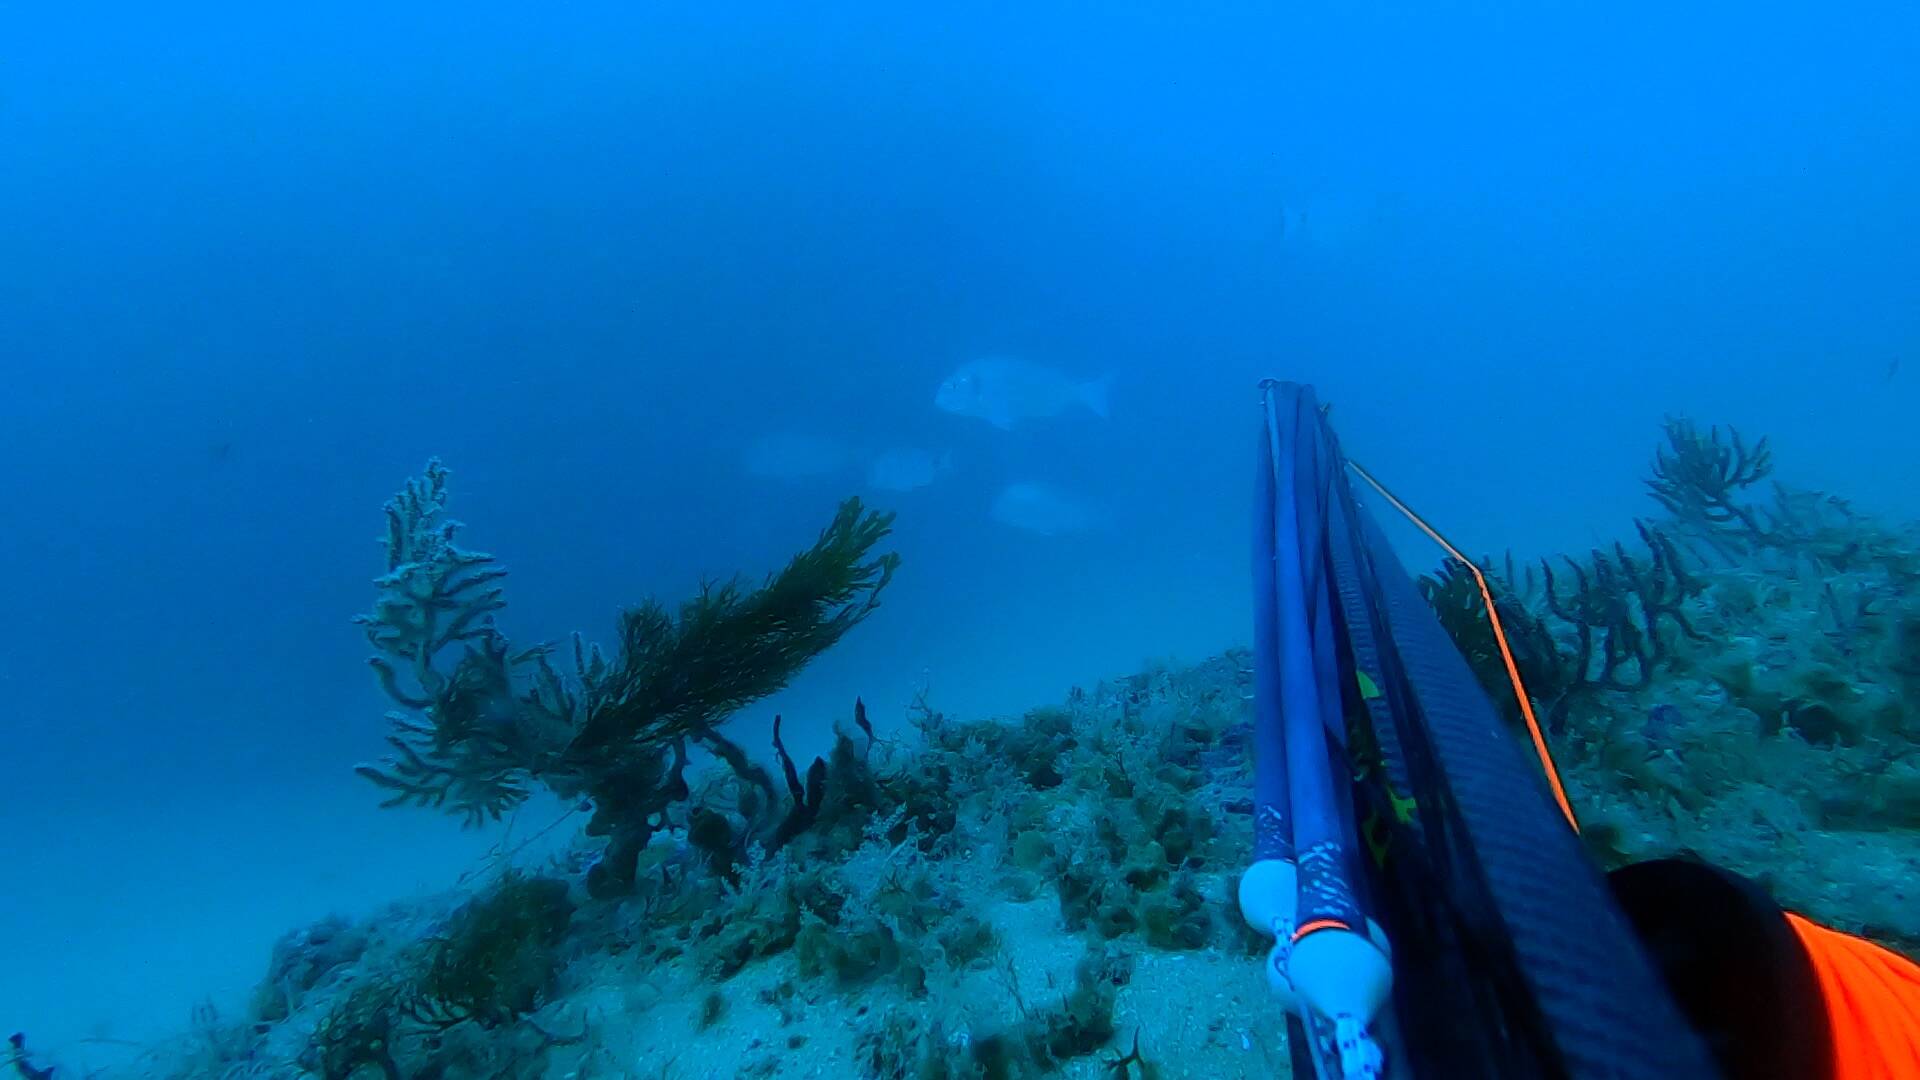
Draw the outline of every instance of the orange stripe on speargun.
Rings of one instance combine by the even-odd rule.
[[[1569,824],[1577,834],[1579,825],[1548,747],[1531,701],[1520,674],[1490,588],[1479,567],[1361,466],[1349,460],[1348,465],[1416,526],[1469,571],[1477,584],[1515,697],[1555,800]]]
[[[1298,928],[1291,936],[1291,942],[1297,943],[1307,936],[1318,931],[1331,929],[1351,931],[1351,926],[1342,920],[1328,918],[1309,921]]]

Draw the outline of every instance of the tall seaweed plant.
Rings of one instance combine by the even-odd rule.
[[[456,543],[461,524],[446,516],[448,470],[435,459],[387,503],[386,571],[372,612],[356,618],[376,652],[370,664],[393,703],[388,758],[356,771],[390,793],[387,806],[416,805],[458,813],[471,825],[502,817],[541,784],[565,800],[591,803],[590,835],[607,837],[607,851],[588,873],[595,895],[616,895],[632,888],[637,859],[669,808],[689,798],[685,774],[690,746],[705,749],[772,796],[772,779],[720,728],[739,709],[782,688],[810,662],[872,614],[898,565],[898,555],[874,553],[894,520],[849,498],[812,545],[756,587],[737,579],[708,583],[675,609],[651,598],[620,613],[617,639],[610,655],[575,634],[565,654],[548,644],[516,649],[494,623],[504,601],[504,570],[493,557]]]

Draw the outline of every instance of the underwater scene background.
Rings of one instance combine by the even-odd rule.
[[[1278,1076],[1288,1068],[1280,1021],[1231,895],[1250,852],[1245,658],[1255,382],[1268,375],[1314,384],[1350,452],[1491,569],[1598,860],[1691,851],[1761,879],[1788,905],[1911,954],[1920,949],[1920,429],[1920,12],[1906,4],[1559,7],[1513,4],[779,5],[46,6],[0,14],[0,497],[1,1025],[23,1033],[15,1071],[118,1077]],[[1503,700],[1466,579],[1409,529],[1402,549],[1451,633]]]

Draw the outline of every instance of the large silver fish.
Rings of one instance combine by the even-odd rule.
[[[934,401],[945,412],[984,420],[1001,429],[1011,429],[1017,422],[1049,418],[1082,407],[1103,418],[1108,415],[1109,378],[1081,382],[1055,369],[1008,358],[984,358],[962,366],[941,383]]]

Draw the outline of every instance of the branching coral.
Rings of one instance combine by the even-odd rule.
[[[1506,714],[1518,718],[1507,670],[1479,586],[1465,564],[1450,559],[1433,575],[1420,578],[1419,589],[1466,660],[1491,700]],[[1505,575],[1495,574],[1489,560],[1482,560],[1481,573],[1487,577],[1515,664],[1530,695],[1543,702],[1560,701],[1574,675],[1573,664],[1565,657],[1547,624],[1531,610],[1525,598],[1533,591],[1533,574],[1526,570],[1526,591],[1519,591],[1517,576],[1510,557]]]
[[[1875,566],[1906,582],[1920,577],[1920,545],[1914,536],[1886,529],[1854,509],[1845,499],[1817,492],[1797,490],[1774,481],[1769,504],[1748,500],[1746,492],[1773,473],[1773,459],[1765,437],[1750,446],[1735,428],[1710,428],[1704,434],[1688,420],[1670,418],[1665,425],[1666,445],[1656,452],[1651,475],[1645,482],[1652,496],[1671,514],[1678,528],[1728,558],[1758,550],[1770,550],[1811,560],[1827,570],[1842,572]]]
[[[1758,511],[1767,519],[1766,543],[1777,551],[1808,559],[1827,571],[1842,573],[1871,570],[1881,572],[1898,589],[1906,589],[1920,579],[1920,540],[1912,532],[1890,529],[1854,508],[1846,498],[1810,491],[1799,491],[1775,483],[1771,506]]]
[[[1674,631],[1690,639],[1701,639],[1684,606],[1705,587],[1686,567],[1670,535],[1643,522],[1635,522],[1647,554],[1635,555],[1617,541],[1610,550],[1596,549],[1585,562],[1563,557],[1565,582],[1550,560],[1541,560],[1538,591],[1531,569],[1522,578],[1510,561],[1504,576],[1483,565],[1520,678],[1554,730],[1564,727],[1571,707],[1594,689],[1638,689],[1649,685],[1658,668],[1673,658],[1669,639]],[[1477,582],[1464,565],[1449,560],[1436,575],[1421,578],[1420,589],[1490,697],[1504,712],[1516,712],[1505,664]],[[1543,615],[1557,619],[1571,640],[1559,639]],[[1531,602],[1537,595],[1540,614]]]
[[[1685,567],[1674,542],[1664,533],[1641,522],[1635,524],[1649,554],[1638,560],[1617,542],[1611,553],[1596,549],[1585,566],[1570,558],[1565,560],[1573,575],[1572,589],[1564,591],[1556,584],[1551,560],[1542,560],[1547,609],[1575,630],[1569,691],[1589,685],[1619,689],[1640,689],[1650,684],[1657,667],[1671,656],[1662,621],[1671,622],[1686,637],[1701,639],[1682,606],[1704,587]],[[1599,671],[1593,670],[1595,644],[1600,647]]]
[[[387,570],[374,611],[358,619],[379,655],[372,661],[382,685],[401,709],[390,714],[392,755],[381,765],[360,766],[359,773],[393,793],[386,805],[411,804],[455,810],[472,823],[498,817],[523,801],[537,782],[569,800],[585,797],[594,805],[589,834],[608,837],[607,852],[588,877],[598,896],[630,890],[638,857],[669,807],[686,800],[687,744],[702,746],[772,798],[773,782],[719,727],[742,706],[783,688],[808,662],[873,613],[899,559],[873,550],[890,532],[892,515],[866,511],[856,498],[846,501],[816,543],[755,589],[737,580],[708,584],[675,611],[652,599],[621,613],[618,646],[610,658],[575,635],[569,671],[554,666],[548,646],[515,651],[492,620],[503,607],[502,570],[491,557],[454,544],[459,525],[445,517],[447,469],[435,460],[387,504]],[[458,649],[450,665],[439,658]]]
[[[378,654],[369,661],[388,695],[405,710],[387,714],[395,730],[387,737],[394,754],[385,767],[360,766],[360,774],[394,793],[385,805],[413,804],[457,810],[472,824],[498,817],[527,797],[526,778],[561,741],[561,733],[537,731],[513,701],[513,669],[517,662],[491,620],[504,606],[500,581],[506,574],[489,555],[462,548],[454,542],[461,524],[445,517],[447,470],[436,459],[387,504],[387,573],[375,582],[379,592],[373,612],[356,618]],[[437,665],[441,654],[458,647],[462,653],[449,670]]]
[[[1666,445],[1656,451],[1651,477],[1646,482],[1652,496],[1679,520],[1717,531],[1736,530],[1756,539],[1765,533],[1753,512],[1741,502],[1741,492],[1772,473],[1772,458],[1765,437],[1750,447],[1736,429],[1729,427],[1724,439],[1718,426],[1702,434],[1692,422],[1683,418],[1669,418],[1665,423]]]

